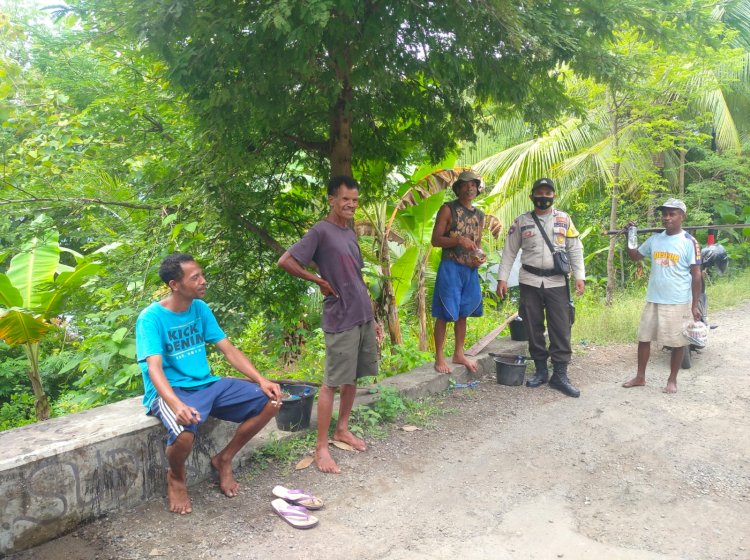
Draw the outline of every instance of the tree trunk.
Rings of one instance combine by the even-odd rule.
[[[289,331],[286,331],[283,337],[283,350],[281,358],[283,364],[286,368],[297,362],[305,347],[306,340],[303,334],[307,329],[308,326],[304,320],[300,320],[295,328]]]
[[[383,202],[377,204],[377,217],[373,219],[381,226],[375,228],[379,244],[377,257],[380,264],[383,278],[382,297],[383,312],[388,329],[391,344],[402,344],[402,338],[398,310],[398,306],[395,300],[395,292],[391,278],[390,255],[388,241],[390,237],[393,220],[387,221],[387,205]]]
[[[384,278],[383,283],[383,297],[388,328],[391,344],[402,344],[402,338],[398,313],[398,307],[395,300],[395,293],[391,279],[390,272],[390,257],[387,242],[384,242],[381,246],[380,263]]]
[[[424,351],[429,351],[427,327],[426,282],[426,268],[431,249],[427,247],[419,261],[417,275],[418,286],[417,295],[417,314],[419,330],[419,350]]]
[[[29,362],[28,376],[31,382],[33,391],[36,398],[35,403],[35,410],[37,421],[43,421],[49,419],[50,415],[49,403],[42,384],[39,368],[39,342],[34,343],[27,343],[23,346]]]
[[[678,149],[679,157],[678,182],[678,192],[681,199],[685,192],[685,176],[686,150]]]
[[[620,155],[619,134],[619,120],[618,109],[614,93],[611,93],[612,101],[612,130],[614,154],[613,179],[611,196],[610,217],[610,229],[613,230],[617,228],[617,211],[619,192]],[[610,236],[607,260],[607,270],[606,305],[611,305],[614,293],[616,280],[615,259],[615,245],[618,237],[614,235]]]
[[[653,226],[658,220],[656,209],[657,200],[661,197],[662,193],[653,184],[648,193],[648,204],[646,214],[647,222],[648,226]],[[662,183],[666,184],[664,169],[665,165],[665,153],[662,151],[652,155],[652,161],[659,177],[662,181]]]
[[[616,273],[614,261],[615,259],[615,248],[617,239],[617,235],[611,235],[609,241],[609,247],[607,261],[607,272],[606,305],[612,304],[615,287],[616,277]],[[617,229],[617,209],[619,192],[619,169],[620,165],[618,161],[614,167],[614,179],[612,189],[610,212],[610,230]]]
[[[646,223],[648,227],[654,226],[657,220],[656,215],[655,205],[656,197],[656,193],[652,190],[649,192],[648,203],[646,210]]]
[[[332,176],[341,175],[352,176],[352,161],[353,147],[351,135],[351,103],[353,96],[353,91],[346,77],[342,84],[342,88],[337,101],[333,108],[333,112],[331,120],[330,136],[331,150],[330,156],[331,172]]]

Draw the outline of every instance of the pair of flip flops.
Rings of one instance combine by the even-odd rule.
[[[301,529],[308,529],[314,527],[318,524],[318,518],[310,514],[308,510],[316,510],[323,507],[323,502],[318,498],[306,491],[299,489],[288,489],[282,486],[275,486],[272,490],[273,495],[278,497],[271,504],[272,508],[282,519],[293,527]]]

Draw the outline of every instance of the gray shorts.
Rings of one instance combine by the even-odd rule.
[[[378,351],[374,320],[339,333],[325,333],[326,349],[326,356],[324,384],[331,387],[337,387],[341,385],[356,384],[356,380],[361,377],[378,375]]]
[[[638,338],[639,342],[659,341],[663,345],[673,347],[686,346],[688,342],[682,333],[685,327],[692,319],[691,304],[659,304],[647,302],[642,313],[639,327]]]

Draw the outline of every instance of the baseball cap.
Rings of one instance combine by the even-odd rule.
[[[555,191],[555,187],[553,181],[548,178],[540,178],[534,182],[532,188],[532,192],[538,188],[543,187],[547,187],[554,191]]]
[[[684,213],[686,213],[686,207],[685,203],[681,200],[674,198],[669,198],[666,202],[656,208],[657,210],[661,210],[667,208],[673,208],[681,210]]]

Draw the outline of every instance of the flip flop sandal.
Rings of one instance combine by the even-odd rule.
[[[301,506],[292,505],[281,499],[275,499],[270,503],[273,509],[282,519],[293,527],[300,529],[308,529],[314,527],[318,524],[318,519],[314,516],[310,515],[305,507]]]
[[[272,489],[272,494],[277,497],[285,500],[290,503],[302,506],[310,510],[317,510],[323,508],[323,502],[318,498],[302,489],[288,489],[282,486],[278,485]]]

